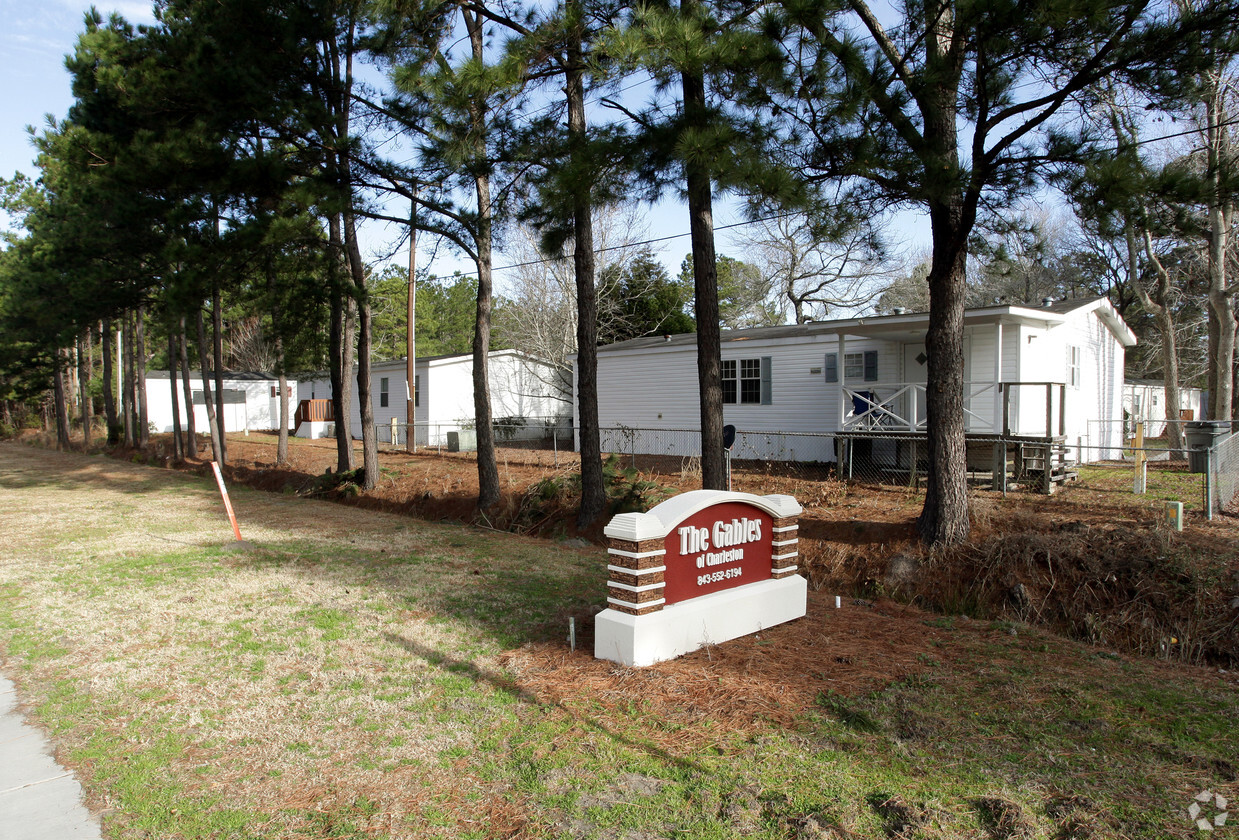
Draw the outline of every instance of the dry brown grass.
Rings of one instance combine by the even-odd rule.
[[[231,536],[210,477],[0,444],[0,484],[9,514],[0,526],[0,642],[30,703],[57,713],[62,754],[81,773],[98,807],[116,807],[114,834],[136,837],[133,803],[117,794],[123,769],[167,748],[162,772],[183,804],[214,797],[217,806],[259,813],[247,830],[265,837],[453,837],[469,830],[486,837],[537,837],[567,830],[517,781],[531,762],[550,796],[620,758],[672,767],[678,780],[742,772],[782,750],[803,756],[810,790],[816,782],[818,750],[847,750],[859,766],[871,749],[891,750],[899,767],[918,744],[939,757],[896,779],[910,789],[962,762],[955,743],[1006,766],[1023,747],[1019,735],[1004,729],[1004,709],[1045,730],[1063,729],[1064,688],[1099,692],[1132,673],[1170,685],[1198,683],[1210,697],[1236,691],[1233,676],[1167,663],[1135,664],[1020,626],[940,616],[881,598],[834,600],[836,582],[882,588],[890,555],[911,552],[914,496],[898,490],[868,499],[832,483],[819,488],[830,505],[811,509],[801,524],[806,567],[816,582],[807,618],[647,669],[626,669],[591,658],[588,622],[604,592],[599,550],[574,551],[549,542],[383,515],[356,507],[233,490],[244,535],[260,547],[250,554],[219,551]],[[863,796],[836,812],[842,831],[880,814],[890,828],[902,807],[928,801],[934,819],[959,827],[963,807],[865,780],[849,783],[891,793],[866,809]],[[1020,828],[1019,814],[1002,804],[1036,801],[1027,791],[996,783],[982,809],[1000,830]],[[1003,540],[997,513],[977,529],[1011,554],[1001,562],[1036,569],[1043,542]],[[1222,764],[1198,745],[1158,761],[1179,773],[1221,773]],[[572,583],[551,596],[560,612],[535,617],[528,610],[541,574]],[[484,621],[513,615],[525,644],[506,650]],[[1138,697],[1115,718],[1161,728],[1163,714]],[[873,714],[890,738],[812,720]],[[578,618],[580,651],[568,653],[563,626],[568,615]],[[793,826],[819,825],[788,804],[777,812]],[[762,813],[725,804],[713,811],[739,814],[733,828]],[[1044,778],[1067,772],[1056,757],[1034,770]],[[1080,762],[1071,732],[1054,747]],[[622,782],[586,803],[628,796]],[[937,574],[949,568],[941,555],[924,567]],[[979,691],[986,692],[975,708],[954,714]],[[1035,678],[1012,678],[1035,661]],[[776,788],[784,773],[759,779]],[[1026,527],[1045,514],[1029,508]],[[1144,760],[1133,747],[1126,767]],[[457,476],[439,468],[422,477]]]
[[[177,733],[180,754],[168,765],[169,781],[189,797],[214,796],[226,807],[264,811],[272,819],[265,836],[309,836],[301,810],[349,813],[366,803],[353,820],[396,836],[421,836],[419,813],[428,803],[462,799],[472,788],[466,778],[447,780],[435,770],[447,751],[473,750],[475,729],[458,721],[472,703],[467,691],[458,697],[438,652],[459,650],[477,669],[491,667],[476,643],[429,611],[408,608],[420,601],[430,606],[471,579],[473,560],[441,554],[456,532],[327,503],[250,493],[234,496],[246,540],[262,547],[252,552],[217,554],[232,536],[212,481],[109,460],[52,454],[24,446],[1,444],[6,515],[0,519],[0,543],[9,546],[0,562],[0,586],[21,592],[19,614],[36,617],[63,656],[30,662],[16,677],[32,703],[48,702],[64,672],[90,701],[74,727],[61,734],[62,755],[86,754],[100,737],[123,741],[152,724]],[[318,555],[324,546],[393,557],[420,555],[443,561],[431,582],[418,565],[322,564]],[[143,556],[183,555],[185,567],[163,579],[163,565],[145,567]],[[92,791],[94,774],[113,771],[71,759]],[[424,710],[443,701],[457,712],[440,719]],[[42,468],[48,458],[58,461],[50,474]],[[0,629],[0,647],[14,636]],[[471,786],[493,796],[487,784]],[[97,809],[113,804],[96,798]]]

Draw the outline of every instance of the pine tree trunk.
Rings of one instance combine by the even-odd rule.
[[[974,185],[966,197],[960,182],[957,111],[959,67],[952,65],[950,20],[929,20],[926,40],[927,64],[940,81],[928,90],[923,107],[926,149],[923,153],[926,193],[932,232],[933,252],[928,280],[930,299],[929,321],[926,336],[927,373],[926,400],[928,466],[926,496],[917,527],[923,540],[929,544],[958,543],[966,539],[970,530],[966,476],[966,445],[964,429],[964,360],[963,333],[968,238],[975,223],[979,189]]]
[[[81,343],[75,339],[73,346],[65,349],[66,369],[65,383],[66,393],[66,407],[70,415],[70,427],[80,413],[80,406],[78,388],[80,377],[79,348]]]
[[[963,402],[964,380],[963,319],[966,270],[966,234],[961,234],[958,207],[931,208],[934,242],[933,260],[928,280],[930,299],[929,324],[926,335],[927,372],[926,399],[928,469],[925,502],[917,523],[923,540],[930,544],[963,542],[969,532]]]
[[[125,327],[121,336],[124,376],[122,392],[126,447],[133,448],[137,446],[137,426],[134,378],[136,368],[134,358],[134,330],[132,313],[126,311],[124,319]]]
[[[218,448],[216,452],[216,459],[222,465],[227,463],[227,445],[226,438],[227,428],[223,387],[223,372],[224,368],[223,351],[222,292],[217,284],[213,289],[212,308],[213,355],[215,387],[216,422],[218,429]]]
[[[57,449],[66,451],[70,448],[69,425],[69,415],[67,406],[64,368],[67,364],[63,351],[57,351],[53,383],[54,413],[57,437]]]
[[[485,513],[500,500],[499,480],[492,423],[488,368],[492,309],[492,212],[489,177],[486,168],[475,175],[477,210],[475,238],[477,249],[478,286],[473,350],[473,379],[479,486],[478,510]],[[462,9],[475,60],[480,64],[484,60],[483,25],[478,15]],[[475,101],[470,107],[474,132],[482,148],[477,149],[479,166],[486,155],[484,145],[486,114],[484,106]]]
[[[188,346],[189,342],[186,333],[186,318],[182,315],[179,321],[179,331],[178,342],[182,373],[182,388],[184,396],[184,404],[186,412],[186,438],[185,455],[189,458],[198,458],[198,451],[195,412],[192,395],[191,371],[188,354]]]
[[[379,472],[377,449],[377,434],[375,429],[371,391],[371,350],[372,328],[371,307],[365,285],[365,270],[356,236],[355,222],[350,208],[344,211],[344,237],[358,314],[357,349],[357,371],[358,401],[362,435],[363,453],[363,473],[361,485],[362,490],[372,490],[376,486]]]
[[[179,384],[178,379],[178,356],[176,346],[176,333],[169,322],[167,342],[168,340],[169,383],[171,400],[173,457],[178,462],[184,459],[184,445],[181,426],[178,393]]]
[[[136,309],[135,322],[135,376],[134,383],[139,447],[144,451],[148,448],[150,441],[146,387],[147,357],[145,335],[145,311],[143,306]]]
[[[91,441],[92,407],[88,389],[90,374],[89,344],[91,332],[89,328],[78,339],[77,344],[79,393],[81,397],[80,406],[80,412],[83,435],[83,449],[89,451]]]
[[[277,431],[277,466],[286,466],[288,459],[288,423],[289,397],[288,399],[283,333],[284,326],[276,279],[272,266],[268,263],[266,271],[267,290],[271,300],[271,310],[273,341],[277,374],[279,378],[278,386],[279,408],[279,423]]]
[[[114,394],[114,384],[115,380],[113,368],[114,350],[113,334],[110,320],[103,320],[100,327],[101,333],[101,341],[104,414],[107,428],[107,441],[109,445],[114,445],[119,441],[121,436],[116,408],[116,400]]]
[[[287,466],[288,460],[289,434],[290,400],[288,381],[282,367],[278,376],[279,396],[280,429],[277,441],[277,466]]]
[[[285,363],[283,343],[277,328],[274,343],[278,374],[279,420],[277,439],[277,466],[286,466],[288,462],[289,432],[289,402],[288,383],[285,371]],[[278,318],[275,308],[273,310],[273,319]]]
[[[416,452],[416,409],[417,401],[416,388],[417,384],[416,367],[416,256],[417,231],[416,224],[417,187],[415,182],[413,188],[414,197],[411,208],[409,232],[410,242],[406,304],[406,432],[405,448],[408,453]]]
[[[331,299],[330,353],[330,373],[337,448],[337,472],[349,472],[354,468],[351,430],[351,391],[349,380],[352,373],[353,331],[351,313],[351,297],[347,293],[339,276],[340,262],[343,248],[339,217],[332,212],[329,216],[329,237],[330,253],[328,269]]]
[[[597,365],[598,326],[592,209],[587,188],[575,190],[573,204],[574,248],[574,266],[577,302],[577,357],[576,364],[581,470],[581,500],[577,518],[577,528],[586,528],[605,511],[606,501],[601,454],[598,402]],[[585,107],[583,61],[580,45],[582,40],[580,0],[568,0],[575,27],[569,46],[566,79],[569,135],[579,172],[583,169],[579,160],[585,156],[587,125]]]
[[[198,350],[201,373],[202,392],[212,446],[212,458],[220,464],[224,463],[221,457],[222,448],[221,443],[222,434],[217,420],[215,406],[212,395],[209,366],[210,355],[207,340],[202,311],[198,309],[196,321],[198,338]]]
[[[685,162],[687,197],[690,219],[697,330],[697,360],[700,397],[702,488],[720,490],[727,488],[723,439],[723,413],[721,379],[721,332],[717,272],[712,214],[711,176],[707,167],[699,161],[690,159]],[[685,72],[681,74],[686,124],[691,128],[704,125],[707,105],[703,75],[699,72]],[[692,9],[694,2],[684,2],[681,9]]]

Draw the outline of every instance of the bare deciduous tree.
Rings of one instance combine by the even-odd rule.
[[[754,224],[733,241],[745,248],[745,258],[757,266],[771,285],[779,308],[797,324],[829,318],[839,309],[855,309],[868,305],[894,277],[895,268],[884,255],[878,241],[880,231],[869,225],[858,225],[830,238],[818,237],[804,216],[784,215]]]
[[[548,258],[540,250],[538,233],[531,228],[522,225],[516,229],[505,244],[505,254],[517,266],[509,275],[504,302],[496,314],[497,324],[505,342],[517,349],[546,363],[557,373],[544,383],[559,392],[567,404],[572,400],[572,355],[577,351],[577,318],[576,285],[571,250],[561,257]],[[600,266],[625,268],[642,252],[637,243],[647,236],[633,206],[596,208],[594,212],[595,253]],[[599,270],[597,296],[603,302],[613,296],[608,286],[617,282],[623,271]],[[614,318],[615,312],[600,312],[600,318]]]

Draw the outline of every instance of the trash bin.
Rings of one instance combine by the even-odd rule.
[[[1211,449],[1220,440],[1229,436],[1231,432],[1231,423],[1227,421],[1195,421],[1186,424],[1186,442],[1189,449],[1189,468],[1191,473],[1206,473],[1208,464],[1208,457],[1207,450]]]
[[[447,448],[449,452],[467,452],[476,451],[477,447],[476,438],[476,431],[472,429],[466,429],[455,432],[447,432]]]

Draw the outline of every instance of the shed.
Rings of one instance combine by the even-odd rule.
[[[568,425],[572,412],[563,397],[565,390],[559,372],[550,366],[515,350],[499,350],[490,352],[488,372],[493,420],[502,437],[544,436],[548,426]],[[473,354],[451,354],[416,358],[415,363],[415,414],[418,445],[438,445],[444,442],[448,432],[474,426]],[[406,360],[402,359],[373,363],[371,373],[371,392],[375,422],[382,440],[390,442],[390,437],[381,431],[397,421],[399,443],[403,441],[408,396]],[[331,433],[330,403],[332,391],[329,377],[322,371],[300,381],[298,392],[299,435],[321,437]],[[350,378],[352,400],[351,427],[353,437],[360,437],[360,415],[355,367]]]
[[[226,432],[241,431],[275,430],[279,424],[279,378],[266,373],[232,371],[223,373],[223,395],[224,399],[223,428]],[[168,371],[147,371],[146,384],[148,421],[158,433],[171,432],[173,428],[173,400]],[[194,410],[195,431],[202,433],[209,431],[200,373],[191,373],[190,380]],[[182,374],[177,377],[176,402],[182,429],[187,428],[188,419],[185,409]],[[288,381],[291,407],[297,389],[296,380]],[[213,399],[216,385],[214,373],[209,373]],[[293,421],[290,415],[289,429],[293,429]]]
[[[1205,419],[1207,412],[1207,390],[1181,385],[1179,391],[1180,404],[1177,411],[1167,411],[1164,380],[1128,377],[1124,380],[1123,395],[1123,413],[1128,435],[1134,422],[1146,422],[1145,435],[1151,437],[1159,437],[1165,433],[1168,419],[1185,422]]]

